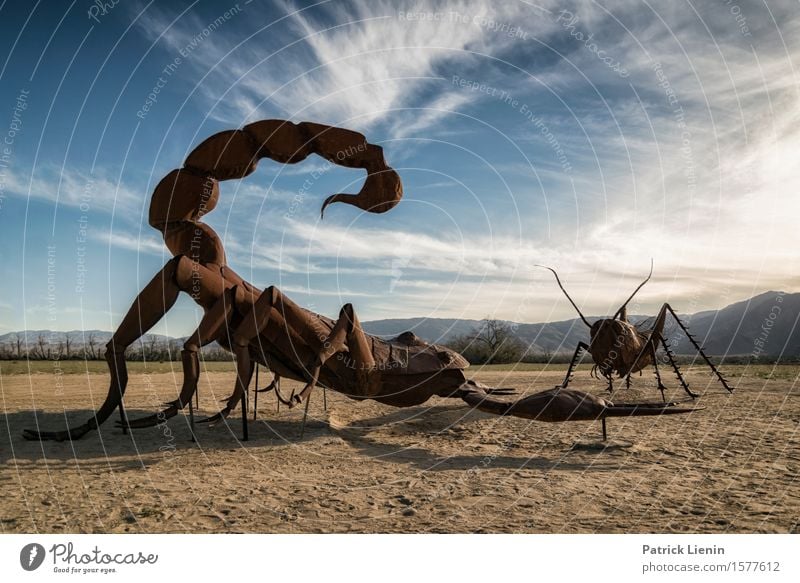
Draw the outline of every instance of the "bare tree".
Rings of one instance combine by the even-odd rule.
[[[87,353],[87,347],[88,349],[88,358],[91,358],[93,360],[98,358],[96,351],[97,340],[94,332],[90,332],[88,337],[84,346],[84,352]]]
[[[46,359],[50,351],[48,342],[44,334],[38,334],[37,341],[34,350],[34,357],[38,359],[42,360]]]
[[[518,362],[521,358],[525,351],[525,346],[514,333],[512,327],[508,322],[487,318],[477,327],[465,335],[456,338],[448,344],[460,352],[471,362],[489,364],[494,364]]]
[[[143,360],[150,361],[161,360],[159,359],[158,340],[155,335],[150,335],[147,339],[147,344],[143,346]]]

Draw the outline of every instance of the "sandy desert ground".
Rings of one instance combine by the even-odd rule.
[[[399,410],[372,402],[355,402],[328,391],[328,410],[324,411],[321,391],[313,394],[308,427],[300,440],[301,409],[276,413],[274,396],[260,396],[258,421],[250,424],[250,441],[240,442],[241,420],[238,410],[224,427],[198,429],[199,443],[191,443],[187,417],[180,415],[163,426],[123,435],[112,423],[74,443],[38,443],[22,440],[22,429],[35,426],[34,410],[43,428],[63,428],[65,409],[69,419],[83,421],[104,396],[109,378],[102,374],[20,374],[0,376],[4,425],[0,431],[0,532],[568,532],[800,532],[799,442],[800,406],[797,367],[781,367],[781,374],[751,374],[743,366],[726,369],[738,391],[729,397],[699,366],[687,372],[694,389],[707,390],[698,403],[705,408],[684,416],[609,420],[609,443],[601,443],[599,423],[546,424],[470,411],[460,400],[434,399],[422,406]],[[174,373],[133,374],[125,400],[131,417],[155,411],[159,403],[175,396],[182,375]],[[475,370],[475,378],[485,383],[533,391],[552,387],[564,374],[559,366],[545,372]],[[205,373],[201,388],[201,411],[212,414],[232,387],[232,372]],[[659,398],[646,375],[628,392],[619,390],[619,400]],[[581,370],[572,386],[602,394],[604,388]]]

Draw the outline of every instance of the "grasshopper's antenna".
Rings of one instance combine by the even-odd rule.
[[[653,260],[651,257],[651,265],[650,272],[646,279],[637,287],[631,295],[619,309],[612,318],[615,319],[622,313],[626,310],[627,305],[633,298],[636,294],[650,279],[652,275],[653,269]]]
[[[591,324],[585,318],[578,307],[569,295],[561,283],[561,282],[557,273],[554,269],[547,266],[537,264],[536,267],[541,267],[547,269],[553,273],[558,284],[560,288],[563,292],[569,301],[577,311],[581,319],[587,326],[591,328]]]

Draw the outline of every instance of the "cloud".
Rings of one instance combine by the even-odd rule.
[[[104,169],[99,169],[93,174],[86,171],[49,164],[39,165],[32,176],[24,177],[15,172],[10,172],[6,178],[6,192],[18,198],[29,198],[52,203],[59,206],[81,209],[84,214],[92,212],[113,213],[123,220],[130,220],[135,216],[137,221],[142,212],[143,198],[141,193],[111,176]]]
[[[280,5],[283,13],[253,30],[249,42],[236,46],[239,38],[219,33],[203,42],[187,62],[205,77],[198,89],[205,98],[209,113],[215,118],[238,124],[276,115],[296,120],[307,119],[369,131],[386,120],[390,136],[397,137],[433,127],[446,112],[466,103],[467,96],[451,92],[448,80],[443,89],[441,71],[455,62],[466,64],[477,61],[473,51],[499,54],[512,45],[514,39],[491,28],[493,21],[509,24],[532,11],[530,5],[514,4],[499,7],[487,2],[439,2],[427,4],[383,1],[324,4],[300,9],[290,3]],[[174,16],[156,8],[149,8],[136,23],[146,36],[174,54],[186,46],[207,23],[195,14],[188,14],[173,22]],[[235,24],[247,28],[247,12],[257,7],[245,5]],[[545,26],[552,28],[552,22],[543,21]],[[538,31],[538,23],[528,29]]]
[[[233,44],[220,34],[202,48],[204,58],[190,61],[207,76],[201,89],[212,115],[238,121],[276,114],[344,125],[387,138],[393,160],[404,158],[420,166],[408,139],[447,131],[455,144],[476,150],[492,131],[506,136],[530,159],[543,182],[552,221],[549,233],[531,229],[522,237],[509,237],[495,218],[498,236],[477,236],[465,225],[462,232],[351,229],[327,223],[280,222],[258,230],[255,246],[228,243],[232,256],[249,257],[252,267],[287,274],[345,275],[358,282],[381,280],[392,298],[370,304],[373,311],[413,310],[446,296],[456,304],[512,312],[529,282],[538,280],[528,266],[547,262],[569,275],[574,295],[588,302],[587,312],[604,313],[655,258],[656,275],[641,297],[655,307],[669,298],[711,308],[771,288],[797,286],[796,257],[793,222],[799,208],[791,185],[800,183],[800,167],[793,162],[800,143],[800,104],[796,71],[800,25],[789,3],[770,4],[778,28],[762,7],[743,8],[752,36],[745,37],[724,2],[697,2],[686,8],[619,0],[601,5],[591,2],[562,3],[578,18],[575,29],[592,35],[597,46],[631,73],[624,78],[609,69],[588,46],[559,21],[554,2],[537,11],[524,3],[427,3],[352,2],[301,10],[285,4],[285,19],[232,52]],[[543,118],[570,160],[571,171],[561,168],[546,137],[515,109],[486,94],[456,88],[449,80],[454,71],[508,91]],[[514,191],[529,183],[534,173],[522,156],[510,160],[499,155],[489,160]],[[179,48],[201,23],[192,16],[167,30],[161,42]],[[518,22],[528,38],[509,38],[481,22]],[[399,11],[427,14],[468,14],[468,21],[399,18]],[[153,34],[164,32],[166,18],[148,9]],[[474,192],[490,208],[500,197],[487,189]],[[469,125],[456,112],[466,112],[477,121]],[[541,213],[531,205],[520,212]]]
[[[152,235],[139,236],[123,231],[117,231],[113,232],[105,230],[92,231],[91,238],[95,241],[104,245],[110,246],[145,254],[171,256],[165,245],[162,239]]]

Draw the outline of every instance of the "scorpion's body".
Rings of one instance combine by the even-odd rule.
[[[344,349],[322,363],[318,376],[318,383],[356,400],[371,399],[397,407],[419,405],[434,396],[451,397],[468,381],[463,370],[470,365],[461,355],[445,347],[426,343],[409,331],[389,340],[362,332],[362,336],[372,361],[366,364],[353,358],[348,349]],[[275,289],[283,308],[271,317],[277,320],[276,325],[264,330],[248,343],[248,352],[252,361],[267,366],[275,375],[308,384],[313,374],[313,363],[319,351],[319,340],[330,338],[337,321],[301,307]],[[225,333],[216,340],[226,349],[235,352]],[[300,329],[299,323],[305,324],[305,334],[291,332]],[[246,312],[251,306],[244,305],[237,309],[239,313]],[[352,306],[343,307],[342,313],[352,312]]]
[[[381,147],[368,143],[363,135],[349,130],[313,123],[266,120],[211,136],[189,154],[183,168],[171,171],[156,187],[150,203],[149,223],[163,234],[166,245],[174,256],[138,295],[105,349],[112,381],[105,402],[88,422],[62,431],[50,432],[27,430],[25,436],[31,439],[77,439],[100,425],[119,407],[122,428],[158,425],[190,403],[199,382],[199,348],[215,341],[236,355],[237,377],[234,390],[223,410],[206,421],[219,422],[238,404],[251,380],[256,362],[267,365],[275,374],[306,383],[304,389],[287,402],[292,406],[307,399],[318,383],[356,399],[371,399],[399,407],[418,405],[435,396],[461,398],[470,405],[486,411],[548,421],[604,419],[610,416],[680,413],[688,410],[642,404],[618,405],[580,391],[559,387],[512,402],[496,401],[486,396],[503,390],[491,390],[465,378],[464,371],[469,363],[450,349],[424,343],[408,332],[388,341],[364,333],[351,304],[344,305],[336,321],[303,309],[273,286],[261,292],[228,267],[220,237],[200,219],[219,202],[218,181],[243,178],[253,172],[259,159],[266,157],[281,163],[297,163],[314,153],[338,165],[367,170],[367,178],[359,194],[334,194],[325,200],[322,211],[331,203],[342,202],[369,212],[383,213],[394,207],[403,196],[402,182],[396,172],[386,164]],[[129,422],[123,414],[122,399],[128,382],[124,350],[152,328],[174,304],[181,291],[190,295],[205,311],[198,328],[184,344],[182,355],[184,378],[180,396],[158,414]]]

